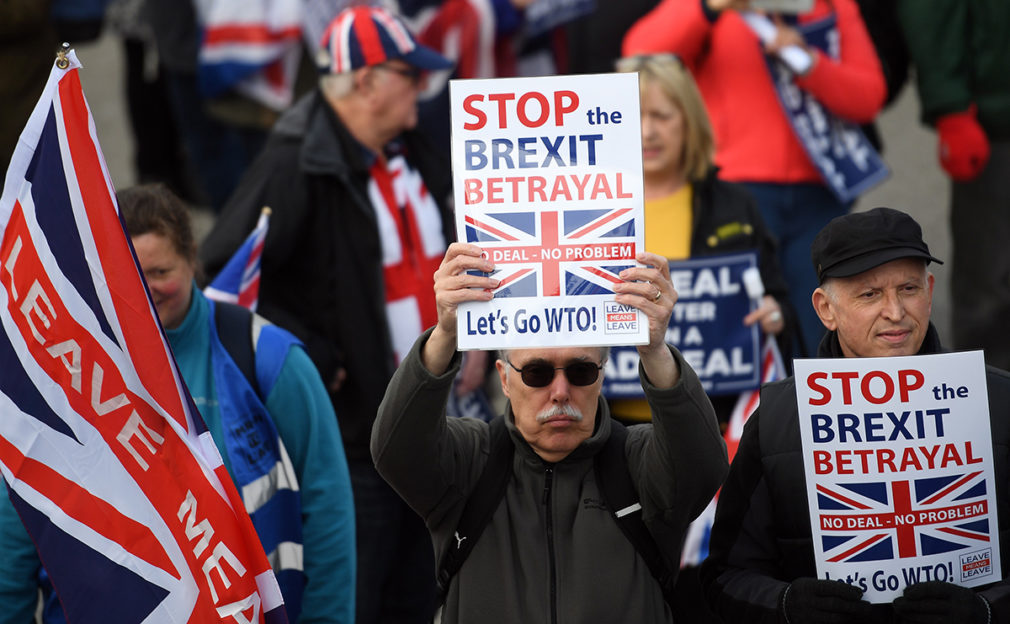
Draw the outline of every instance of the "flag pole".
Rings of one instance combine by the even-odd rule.
[[[62,70],[67,69],[69,66],[70,62],[67,56],[71,48],[69,42],[63,42],[57,52],[55,61],[56,67]]]

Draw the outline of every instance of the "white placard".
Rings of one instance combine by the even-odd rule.
[[[543,346],[580,346],[644,344],[648,342],[648,318],[635,309],[617,305],[612,288],[621,270],[635,265],[635,255],[644,245],[644,222],[638,75],[632,73],[450,81],[452,156],[457,239],[481,245],[495,265],[494,277],[503,280],[491,302],[468,303],[459,307],[458,346],[462,350]]]
[[[983,352],[969,352],[893,358],[850,358],[794,361],[794,368],[812,534],[819,579],[840,579],[864,589],[864,598],[872,602],[891,602],[911,583],[938,580],[969,587],[999,581],[1001,573],[992,447]]]

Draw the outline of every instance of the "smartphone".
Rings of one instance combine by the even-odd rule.
[[[807,12],[811,10],[815,0],[750,0],[750,9],[776,13],[799,14]]]

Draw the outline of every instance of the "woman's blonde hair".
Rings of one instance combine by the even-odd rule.
[[[692,76],[677,57],[671,54],[654,54],[626,57],[618,60],[615,68],[620,72],[638,72],[642,97],[648,84],[657,84],[663,92],[680,110],[684,118],[684,142],[682,160],[685,175],[688,180],[699,180],[704,178],[713,164],[715,144],[711,123],[703,101]]]

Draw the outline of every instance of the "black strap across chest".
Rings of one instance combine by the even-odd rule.
[[[594,472],[605,503],[615,521],[643,559],[663,589],[664,595],[670,603],[673,576],[655,540],[644,523],[641,506],[628,467],[625,443],[628,433],[627,427],[612,419],[610,435],[602,450],[594,457]],[[498,416],[489,423],[489,456],[483,472],[465,505],[453,539],[447,546],[437,576],[440,603],[444,602],[452,578],[460,569],[503,499],[512,474],[514,446],[507,430],[503,416]]]

